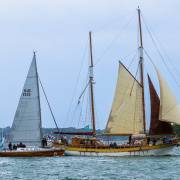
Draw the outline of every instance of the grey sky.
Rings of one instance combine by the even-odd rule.
[[[6,126],[11,125],[23,85],[33,54],[33,50],[37,50],[37,57],[39,72],[59,125],[72,126],[71,121],[66,121],[67,113],[71,100],[76,82],[77,76],[83,59],[84,62],[83,69],[87,70],[88,52],[87,48],[89,30],[93,30],[93,40],[94,62],[99,62],[95,68],[95,90],[96,106],[98,117],[97,124],[99,128],[104,128],[106,122],[109,114],[116,82],[118,66],[118,60],[121,59],[128,66],[137,47],[137,6],[140,5],[146,22],[155,34],[170,57],[170,59],[167,63],[170,69],[175,72],[174,67],[178,69],[180,65],[179,61],[180,57],[179,49],[180,35],[180,23],[179,19],[180,15],[180,0],[138,0],[46,0],[7,0],[5,1],[0,1],[0,78],[1,85],[0,92],[0,126]],[[180,98],[179,89],[168,73],[159,57],[155,51],[144,27],[144,47],[153,58],[154,62],[160,67],[176,95]],[[42,108],[43,126],[50,127],[54,126],[53,122],[43,97],[42,98]],[[77,99],[85,84],[79,82],[76,95]],[[82,70],[81,77],[82,82],[86,79],[86,74]],[[175,76],[180,85],[180,73],[175,73]],[[150,69],[149,61],[147,64],[146,70]],[[136,65],[134,69],[132,66],[132,71],[135,71]],[[125,59],[126,55],[131,55]],[[85,56],[82,55],[85,50]],[[125,25],[130,22],[128,26]],[[116,36],[117,38],[113,41]]]

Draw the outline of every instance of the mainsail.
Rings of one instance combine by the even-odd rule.
[[[164,78],[161,75],[158,69],[156,68],[157,73],[160,86],[160,107],[159,120],[167,122],[170,122],[175,123],[180,125],[180,105],[178,103],[176,98],[172,92]]]
[[[126,68],[123,64],[120,63],[118,77],[115,94],[114,98],[110,115],[107,123],[105,132],[106,134],[115,135],[124,135],[137,134],[141,134],[144,132],[143,115],[142,93],[142,87],[141,85],[132,75]]]
[[[9,141],[13,143],[19,143],[21,142],[27,145],[33,146],[37,146],[41,145],[42,136],[41,127],[41,116],[40,101],[39,90],[38,77],[36,61],[36,57],[35,52],[33,58],[26,80],[22,91],[22,92],[16,112],[11,130],[10,140]]]
[[[0,146],[0,150],[3,149],[4,145],[5,139],[3,135],[3,129],[2,127],[1,137]]]
[[[150,127],[149,134],[152,135],[159,135],[170,134],[174,134],[173,129],[170,123],[161,121],[159,121],[159,116],[160,104],[160,100],[157,93],[151,80],[148,74],[149,89],[150,91],[151,110],[151,114]]]

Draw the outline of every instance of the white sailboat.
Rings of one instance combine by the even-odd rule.
[[[42,148],[42,144],[43,136],[42,132],[41,111],[40,101],[39,84],[38,74],[37,70],[36,57],[35,51],[33,57],[33,58],[28,72],[20,98],[14,118],[9,138],[7,143],[11,144],[11,146],[19,144],[20,146],[21,147],[13,150],[11,149],[7,151],[0,152],[0,156],[47,156],[62,155],[64,151],[60,147],[59,149],[53,148]]]
[[[1,134],[1,139],[0,146],[0,150],[4,148],[5,139],[3,133],[3,129],[2,127]]]

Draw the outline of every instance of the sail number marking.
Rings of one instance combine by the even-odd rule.
[[[31,91],[32,93],[31,89],[24,89],[23,92],[23,96],[31,96]]]

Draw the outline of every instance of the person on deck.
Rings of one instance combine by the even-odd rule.
[[[47,142],[46,138],[43,138],[42,141],[42,147],[44,147],[42,148],[47,147]]]
[[[153,140],[153,145],[156,145],[157,140],[154,138],[153,138],[152,142]]]
[[[47,147],[47,140],[48,139],[44,138],[45,147]]]
[[[17,150],[17,147],[14,143],[13,148],[13,150]]]
[[[8,145],[9,150],[12,150],[12,144],[11,141]]]
[[[147,137],[147,143],[149,146],[150,141],[150,137]]]
[[[115,148],[117,148],[117,143],[115,141],[113,144],[114,149]]]

